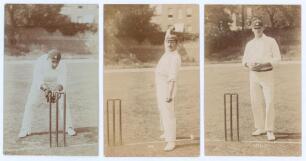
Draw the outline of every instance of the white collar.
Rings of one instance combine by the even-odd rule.
[[[255,38],[254,36],[254,40],[261,40],[267,37],[264,33],[263,34],[260,38]]]
[[[177,50],[173,50],[175,51],[166,51],[165,54],[176,54],[177,52]]]

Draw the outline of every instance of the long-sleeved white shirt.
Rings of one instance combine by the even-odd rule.
[[[33,79],[32,83],[31,90],[39,90],[41,85],[45,83],[46,84],[50,87],[54,87],[59,84],[63,86],[65,90],[66,86],[67,74],[65,62],[61,60],[58,65],[55,69],[52,69],[51,61],[49,60],[48,59],[48,55],[46,54],[38,58],[35,64],[33,74]]]
[[[245,48],[244,55],[242,60],[242,64],[245,65],[247,62],[247,64],[260,63],[271,63],[272,67],[273,66],[277,64],[281,61],[281,57],[279,47],[275,39],[264,34],[263,35],[261,38],[255,38],[248,42]]]
[[[170,81],[176,81],[177,79],[177,77],[178,71],[181,65],[181,60],[180,56],[177,51],[172,51],[174,52],[167,52],[163,54],[158,63],[156,67],[156,74],[158,74],[162,76],[167,77],[167,80]]]

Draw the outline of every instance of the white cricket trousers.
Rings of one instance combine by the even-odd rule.
[[[273,131],[274,129],[275,110],[274,107],[274,72],[272,71],[262,72],[258,72],[250,71],[249,75],[250,81],[250,90],[251,102],[254,120],[256,129],[263,129],[267,131]]]
[[[33,117],[33,108],[40,107],[46,108],[46,112],[50,113],[49,112],[49,102],[48,104],[44,94],[45,93],[40,90],[36,90],[38,91],[32,91],[30,92],[26,102],[24,114],[22,124],[20,131],[24,131],[31,132],[32,121]],[[72,123],[69,105],[67,97],[66,98],[66,132],[69,127],[72,127]],[[64,121],[63,120],[63,112],[64,106],[63,104],[64,100],[63,95],[62,95],[59,101],[59,108],[60,122]],[[52,104],[52,111],[55,111],[55,104]],[[48,121],[46,122],[49,122],[49,118],[48,116]],[[63,123],[59,123],[60,125]]]
[[[175,141],[176,139],[176,121],[174,105],[174,100],[173,100],[169,103],[166,102],[166,98],[168,97],[169,93],[169,83],[166,77],[156,74],[155,78],[156,80],[156,90],[158,107],[160,114],[160,123],[161,129],[164,133],[165,139],[165,141],[169,142],[170,141]]]

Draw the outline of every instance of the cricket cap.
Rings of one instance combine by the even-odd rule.
[[[61,59],[61,55],[60,51],[57,50],[57,49],[53,49],[49,51],[48,54],[48,58],[55,59],[57,59],[59,61]]]
[[[253,20],[252,23],[252,28],[257,29],[259,29],[263,27],[263,21],[261,19],[257,18]]]

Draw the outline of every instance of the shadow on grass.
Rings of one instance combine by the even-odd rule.
[[[191,137],[186,136],[188,137],[183,136],[179,136],[175,138],[178,140],[187,139],[194,140],[200,140],[200,137],[195,137],[192,139],[191,138]]]
[[[81,128],[75,128],[75,131],[78,133],[76,134],[80,133],[79,134],[91,132],[96,132],[98,130],[97,127],[83,127]],[[42,131],[44,132],[39,132],[31,133],[30,136],[40,135],[44,135],[49,134],[49,131]],[[63,133],[63,131],[61,130],[59,130],[59,133]],[[52,132],[53,133],[55,133],[54,129]]]
[[[274,133],[277,139],[299,139],[300,141],[301,137],[301,133],[294,133],[280,132],[276,132],[278,133]]]
[[[192,147],[200,145],[200,143],[185,143],[187,144],[176,145],[176,148],[181,148]]]

